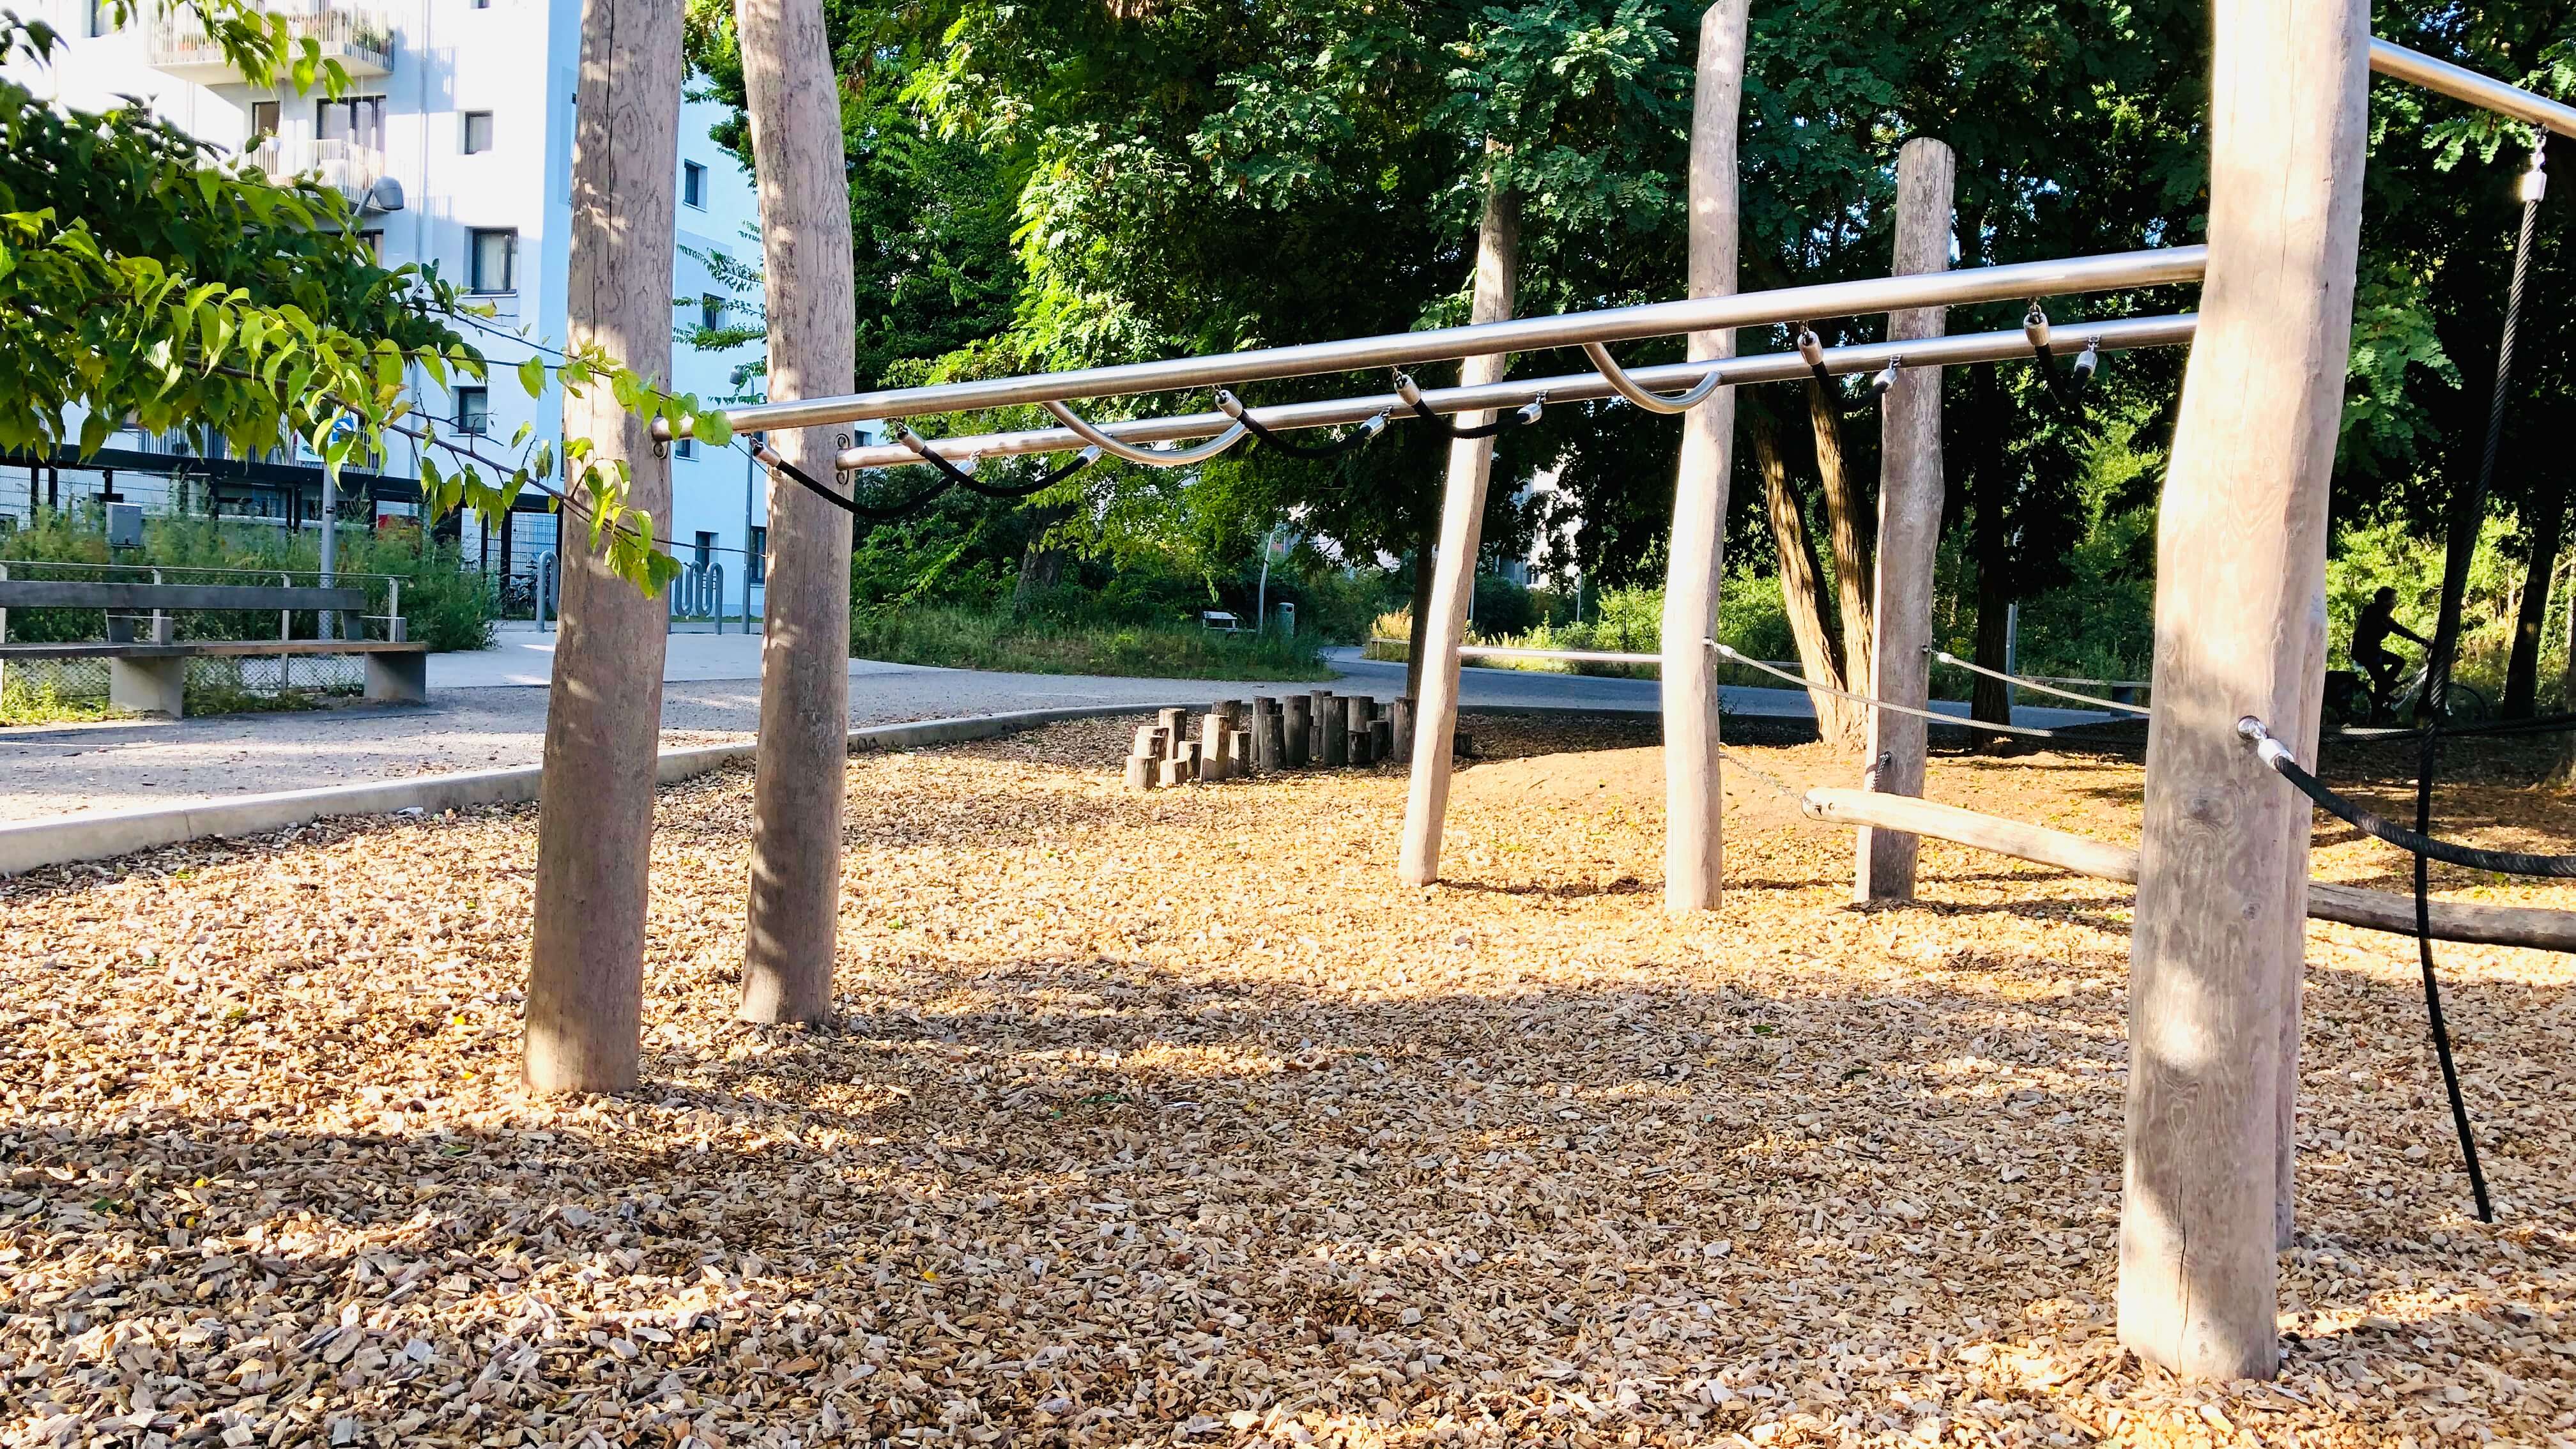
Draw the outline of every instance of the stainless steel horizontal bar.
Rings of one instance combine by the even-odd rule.
[[[1418,364],[1457,358],[1927,307],[1952,306],[2199,281],[2206,268],[2206,247],[2194,246],[1821,284],[1233,353],[745,406],[726,413],[734,431],[777,430],[1156,391],[1205,388],[1292,376]]]
[[[1870,372],[1901,356],[1907,367],[1945,366],[2029,358],[2033,349],[2019,329],[1892,343],[1870,343],[1824,350],[1825,365],[1834,373]],[[1601,374],[1592,372],[1498,382],[1476,387],[1426,390],[1421,396],[1434,411],[1446,414],[1518,407],[1544,395],[1551,403],[1611,399],[1615,390]],[[2188,344],[2196,328],[2196,314],[2056,324],[2055,337],[2060,357],[2071,356],[2090,341],[2105,351]],[[1807,361],[1795,352],[1630,369],[1631,379],[1657,389],[1694,386],[1714,368],[1737,384],[1804,380],[1811,375]],[[1384,412],[1397,421],[1414,416],[1394,393],[1255,408],[1246,411],[1267,430],[1282,431],[1359,423]],[[930,448],[953,461],[1073,451],[1087,443],[1070,429],[1049,428],[929,439]],[[1130,445],[1216,436],[1235,422],[1223,412],[1205,412],[1096,425],[1100,430]],[[917,465],[923,460],[904,446],[889,444],[855,447],[839,453],[836,464],[844,471]]]
[[[2477,107],[2538,125],[2558,134],[2576,137],[2576,109],[2438,58],[2374,38],[2369,47],[2369,64],[2372,71],[2444,94]]]
[[[1456,652],[1463,658],[1512,658],[1567,662],[1585,662],[1642,665],[1661,664],[1661,656],[1657,654],[1463,645]]]

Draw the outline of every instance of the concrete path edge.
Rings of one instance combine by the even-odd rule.
[[[104,859],[194,840],[254,835],[291,828],[323,818],[420,812],[428,815],[473,806],[526,802],[539,796],[539,767],[447,773],[361,784],[262,794],[0,824],[0,877],[48,866]],[[899,750],[989,738],[1059,722],[1151,713],[1162,707],[1190,707],[1177,702],[1052,708],[867,727],[849,732],[851,750]],[[657,778],[662,785],[690,779],[754,757],[754,744],[665,749],[657,758]]]

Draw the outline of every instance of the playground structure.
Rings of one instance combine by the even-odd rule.
[[[2374,70],[2562,134],[2576,135],[2576,110],[2371,37],[2358,0],[2217,0],[2206,246],[1947,271],[1951,158],[1938,141],[1910,141],[1899,158],[1895,274],[1882,279],[1735,293],[1735,112],[1743,59],[1744,0],[1720,0],[1704,26],[1692,165],[1692,294],[1688,300],[1221,355],[764,404],[730,414],[736,432],[1038,404],[1062,427],[843,451],[841,467],[891,467],[1091,447],[1151,466],[1184,467],[1275,431],[1463,415],[1452,436],[1490,435],[1496,408],[1614,397],[1688,418],[1676,499],[1663,652],[1668,906],[1699,911],[1717,903],[1721,828],[1711,647],[1733,386],[1875,370],[1885,416],[1873,671],[1870,791],[1836,794],[1822,812],[1861,826],[1855,891],[1866,900],[1910,897],[1915,836],[1929,832],[2136,883],[2119,1304],[2121,1338],[2143,1358],[2195,1377],[2269,1377],[2278,1367],[2276,1252],[2289,1238],[2301,961],[2307,915],[2389,924],[2388,900],[2357,903],[2308,882],[2309,807],[2240,736],[2239,720],[2267,721],[2282,754],[2313,762],[2319,731],[2327,487],[2350,333],[2370,71]],[[2193,341],[2161,512],[2154,681],[2142,847],[2133,861],[1920,803],[1929,649],[1931,547],[1941,491],[1937,367],[2047,354],[2044,313],[2029,332],[1940,339],[1943,308],[2194,282],[2203,288],[2198,314],[2067,326],[2089,352]],[[1416,884],[1436,880],[1450,757],[1456,679],[1486,473],[1453,451],[1414,750],[1402,874]],[[1468,366],[1463,386],[1315,403],[1253,409],[1222,393],[1219,412],[1094,426],[1073,401],[1457,359]],[[1810,319],[1881,313],[1891,315],[1886,343],[1825,351],[1807,339]],[[1518,382],[1499,380],[1510,353],[1584,347],[1594,371]],[[1623,373],[1608,345],[1680,333],[1692,336],[1691,362]],[[2484,923],[2455,906],[2442,919],[2465,939],[2565,940],[2549,922]],[[1796,327],[1798,353],[1733,359],[1738,328]]]

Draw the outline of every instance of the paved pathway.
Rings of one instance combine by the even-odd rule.
[[[431,657],[428,707],[357,707],[287,714],[219,716],[170,722],[125,722],[65,728],[0,730],[0,821],[460,770],[534,764],[541,758],[552,634],[506,631],[495,650]],[[1308,689],[1311,685],[991,673],[853,660],[849,665],[852,722],[870,724],[1037,708],[1126,703],[1144,706]],[[666,746],[725,743],[752,739],[758,714],[758,636],[681,634],[671,637],[661,737]],[[1465,705],[1549,705],[1649,712],[1657,707],[1654,682],[1481,669],[1466,670],[1461,693]],[[1401,691],[1402,666],[1357,660],[1355,650],[1336,650],[1344,690],[1391,697]],[[1810,712],[1799,690],[1729,690],[1729,709],[1802,718]],[[2100,718],[2083,711],[2022,710],[2025,723],[2050,724]]]

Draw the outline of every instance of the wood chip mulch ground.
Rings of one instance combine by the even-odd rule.
[[[1471,720],[1487,759],[1460,774],[1442,888],[1415,892],[1391,878],[1404,784],[1395,767],[1127,796],[1114,773],[1133,721],[1107,720],[933,752],[854,757],[838,1031],[764,1031],[732,1022],[751,797],[740,773],[667,790],[656,840],[644,1092],[591,1106],[531,1104],[515,1086],[535,817],[522,807],[447,818],[347,821],[0,882],[0,1443],[27,1445],[1575,1444],[2576,1444],[2576,1019],[2568,958],[2482,947],[2440,951],[2500,1221],[2475,1222],[2425,1032],[2411,942],[2323,924],[2310,931],[2298,1243],[2282,1257],[2287,1369],[2275,1385],[2179,1386],[2122,1354],[2112,1333],[2129,892],[1932,844],[1917,907],[1849,907],[1850,838],[1802,824],[1779,787],[1852,780],[1821,746],[1739,750],[1724,910],[1677,922],[1661,910],[1659,776],[1638,724]],[[2044,754],[1936,762],[1932,797],[2132,840],[2140,773],[2130,759]],[[2565,797],[2479,781],[2445,793],[2453,835],[2569,850]],[[2320,832],[2319,874],[2393,885],[2399,858],[2340,829]],[[2576,887],[2442,874],[2446,893],[2576,908]]]

